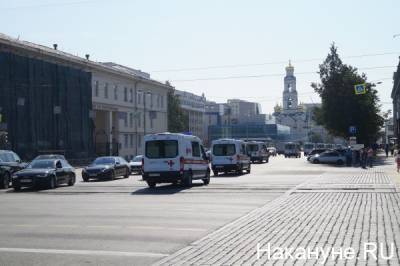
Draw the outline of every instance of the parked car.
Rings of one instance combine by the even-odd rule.
[[[52,189],[56,188],[59,184],[68,184],[69,186],[73,186],[75,182],[76,178],[74,169],[66,160],[54,159],[45,159],[41,160],[35,160],[30,163],[26,168],[13,174],[12,179],[12,184],[15,191],[19,191],[23,187],[33,187],[38,188],[43,186]]]
[[[329,150],[330,151],[326,151],[319,154],[316,154],[310,157],[310,162],[315,163],[313,164],[319,163],[336,164],[341,165],[345,163],[346,161],[346,157],[342,155],[338,152],[337,151]]]
[[[219,173],[224,172],[222,173],[235,172],[238,174],[242,174],[245,169],[247,173],[251,173],[251,162],[247,152],[245,142],[241,140],[227,139],[221,139],[219,140],[213,140],[211,148],[212,152],[211,163],[214,176],[218,176]]]
[[[290,142],[286,143],[285,142],[284,150],[284,154],[285,158],[295,157],[296,158],[300,158],[301,156],[301,152],[300,147],[298,143]]]
[[[275,157],[277,154],[277,149],[274,147],[269,147],[267,148],[270,155]]]
[[[131,173],[140,174],[142,173],[142,165],[143,155],[138,155],[134,157],[129,163]]]
[[[11,182],[11,177],[13,173],[23,169],[29,164],[22,162],[20,158],[15,152],[7,150],[0,150],[0,189],[7,189],[9,186]]]
[[[324,148],[320,149],[316,148],[318,149],[314,149],[308,154],[307,159],[309,162],[310,160],[310,158],[314,155],[322,153],[328,150]]]
[[[143,163],[143,171],[142,176],[150,188],[154,188],[159,183],[181,183],[188,187],[192,186],[192,181],[196,179],[202,180],[204,185],[208,185],[210,181],[210,171],[209,164],[202,142],[197,136],[173,133],[160,133],[160,134],[145,135],[145,153]]]
[[[115,156],[106,156],[102,157],[98,157],[88,166],[82,169],[82,178],[84,182],[88,182],[91,179],[102,179],[113,180],[117,177],[121,176],[125,178],[128,178],[130,174],[130,167],[128,163],[124,158]]]
[[[263,163],[264,161],[268,163],[269,159],[269,152],[268,152],[266,144],[264,142],[254,141],[250,141],[252,142],[247,142],[246,145],[247,152],[250,157],[252,163],[256,162]]]
[[[43,155],[39,155],[32,160],[36,160],[51,159],[67,160],[66,159],[64,155],[56,154],[41,154]]]

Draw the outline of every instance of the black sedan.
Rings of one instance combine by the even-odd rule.
[[[93,163],[86,167],[82,171],[82,177],[84,182],[88,182],[91,179],[102,179],[113,180],[119,176],[123,176],[124,178],[128,178],[130,174],[130,167],[127,161],[121,157],[108,156],[110,157],[99,157],[94,160]]]
[[[20,158],[17,154],[12,151],[6,150],[0,150],[0,189],[6,189],[8,188],[11,181],[11,177],[13,173],[25,168],[27,165],[27,163],[22,162]]]
[[[35,160],[30,163],[26,168],[13,174],[12,179],[12,183],[14,190],[19,191],[23,187],[36,187],[34,188],[45,187],[51,189],[55,188],[61,184],[68,184],[68,186],[73,186],[76,179],[74,169],[66,160],[54,159],[45,159],[43,160]]]

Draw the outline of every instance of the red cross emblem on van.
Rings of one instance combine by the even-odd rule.
[[[170,161],[167,161],[167,163],[169,166],[170,167],[171,167],[175,164],[172,160],[168,160]]]

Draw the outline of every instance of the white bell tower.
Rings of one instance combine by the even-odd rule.
[[[286,68],[286,75],[284,79],[283,103],[283,110],[297,110],[298,106],[298,97],[296,89],[296,78],[294,75],[294,67],[292,66],[290,61],[289,60],[289,64]]]

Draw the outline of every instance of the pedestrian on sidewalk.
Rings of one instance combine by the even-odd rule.
[[[368,151],[367,152],[367,162],[370,168],[374,167],[373,166],[373,162],[374,150],[373,151],[372,147],[369,147]]]
[[[400,168],[400,154],[399,152],[396,156],[396,159],[395,160],[397,164],[397,172],[399,172]]]
[[[385,151],[386,157],[388,157],[389,151],[389,146],[386,142],[385,147]]]
[[[360,160],[361,166],[364,170],[366,168],[367,160],[367,152],[366,148],[362,148],[360,152]]]

